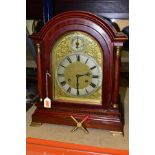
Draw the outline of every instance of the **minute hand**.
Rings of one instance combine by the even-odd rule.
[[[79,75],[78,74],[76,75],[77,81],[76,85],[77,89],[77,95],[79,95]]]

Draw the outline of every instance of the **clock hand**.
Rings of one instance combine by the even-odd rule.
[[[92,74],[88,72],[84,74],[76,74],[80,77],[83,76],[87,75],[85,76],[90,76]]]
[[[87,75],[85,76],[90,76],[92,74],[88,72],[84,74],[76,74],[77,83],[76,84],[77,91],[77,95],[79,95],[79,77],[83,76]]]
[[[77,89],[77,95],[79,95],[79,80],[78,82],[79,78],[79,76],[80,75],[76,74],[77,81],[76,85]]]
[[[76,48],[78,48],[79,44],[78,39],[78,35],[77,37]]]

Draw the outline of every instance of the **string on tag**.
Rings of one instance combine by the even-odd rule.
[[[46,97],[48,97],[48,77],[51,77],[51,75],[52,74],[48,73],[48,71],[46,71]]]

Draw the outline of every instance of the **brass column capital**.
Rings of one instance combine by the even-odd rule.
[[[114,104],[112,105],[114,109],[117,109],[118,108],[118,104]]]
[[[36,43],[37,51],[37,53],[40,53],[40,44],[38,43]]]
[[[42,102],[43,100],[43,98],[40,98],[39,101]]]
[[[120,56],[121,54],[121,48],[123,47],[119,46],[116,46],[116,56]]]

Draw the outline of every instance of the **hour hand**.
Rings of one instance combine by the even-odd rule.
[[[78,74],[78,77],[85,76],[90,76],[92,74],[88,72],[84,74]]]

